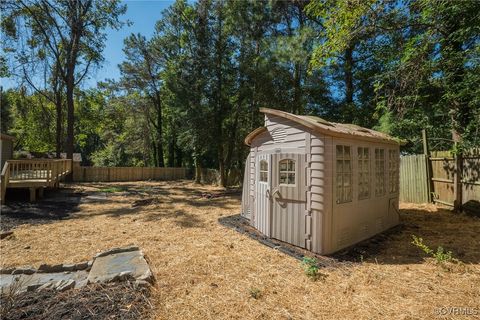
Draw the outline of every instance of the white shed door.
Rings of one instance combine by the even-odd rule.
[[[306,224],[305,209],[306,205],[305,170],[305,154],[281,153],[279,154],[274,154],[272,158],[272,226],[271,237],[303,248],[306,247]]]
[[[270,237],[270,221],[271,199],[270,195],[271,183],[271,154],[259,154],[256,158],[255,171],[256,182],[255,201],[255,216],[254,227],[264,234]]]

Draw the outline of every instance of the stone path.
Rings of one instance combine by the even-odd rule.
[[[19,292],[52,289],[62,291],[73,288],[80,288],[90,283],[103,283],[115,281],[132,281],[139,286],[147,286],[154,281],[153,275],[142,251],[136,246],[121,248],[115,248],[96,255],[92,260],[76,264],[42,265],[37,269],[27,267],[0,269],[0,290],[2,293],[7,292]]]

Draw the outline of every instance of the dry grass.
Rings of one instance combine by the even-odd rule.
[[[1,265],[6,266],[84,261],[100,251],[113,247],[135,244],[140,246],[148,257],[157,281],[152,296],[155,317],[159,319],[258,319],[422,319],[435,317],[434,308],[446,306],[480,307],[480,220],[439,210],[432,206],[402,206],[401,218],[405,225],[403,231],[394,235],[363,262],[351,266],[321,270],[327,276],[324,280],[313,282],[305,275],[298,260],[269,248],[246,236],[219,224],[219,218],[240,213],[240,196],[231,196],[209,199],[198,197],[203,192],[216,192],[218,188],[194,185],[188,182],[142,182],[138,183],[93,184],[76,185],[77,189],[90,190],[115,186],[126,188],[129,192],[107,193],[107,201],[81,204],[80,211],[70,219],[42,225],[26,225],[16,228],[14,236],[1,241]],[[412,234],[422,237],[426,244],[435,248],[441,244],[465,264],[446,271],[435,264],[410,244]],[[158,199],[144,206],[131,207],[135,200],[151,197]]]

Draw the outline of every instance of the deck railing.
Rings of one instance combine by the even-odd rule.
[[[1,195],[3,200],[7,188],[10,183],[18,182],[22,181],[28,183],[28,181],[37,182],[44,182],[46,187],[53,187],[65,176],[72,171],[72,161],[68,159],[29,159],[27,160],[7,160],[1,172]]]

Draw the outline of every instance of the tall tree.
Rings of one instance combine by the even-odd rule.
[[[149,115],[150,122],[156,131],[155,157],[156,163],[154,165],[164,167],[163,128],[163,106],[161,92],[162,79],[161,78],[161,73],[164,68],[164,62],[159,55],[155,57],[153,51],[151,41],[147,41],[145,37],[139,34],[135,35],[131,34],[125,41],[124,52],[126,56],[126,60],[119,66],[122,74],[122,84],[128,91],[137,90],[146,95],[154,107],[154,113]],[[161,58],[158,60],[154,58],[159,57]]]
[[[72,159],[74,150],[74,95],[75,89],[88,74],[92,66],[100,64],[106,37],[105,28],[119,29],[123,24],[118,18],[126,11],[126,5],[120,5],[120,0],[105,1],[83,0],[70,1],[66,0],[57,1],[41,0],[16,0],[5,2],[6,16],[10,19],[16,21],[17,25],[26,26],[30,43],[39,43],[47,49],[55,61],[52,65],[57,68],[65,84],[67,113],[67,138],[66,145],[67,157]]]

